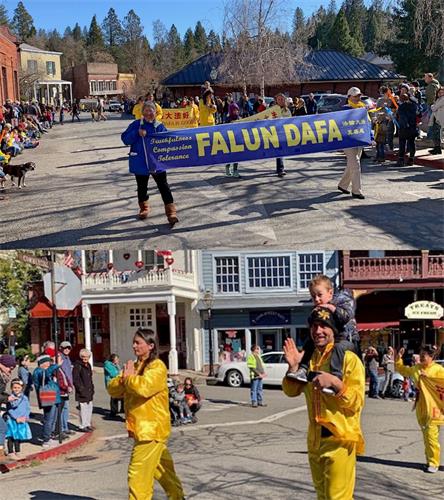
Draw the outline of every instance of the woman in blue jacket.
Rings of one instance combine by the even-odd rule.
[[[104,363],[104,367],[105,387],[107,388],[110,381],[114,378],[120,374],[121,370],[119,363],[119,358],[117,354],[111,354],[109,358]],[[123,403],[123,399],[113,398],[111,396],[110,405],[110,418],[115,418],[119,412],[119,402],[120,400],[121,413],[124,413]]]
[[[168,129],[160,122],[156,121],[156,109],[154,103],[150,102],[146,102],[143,106],[142,111],[143,119],[132,122],[127,129],[121,136],[123,143],[131,146],[129,156],[129,171],[134,174],[136,178],[139,206],[139,219],[147,219],[150,209],[148,201],[149,196],[147,191],[149,176],[152,176],[157,185],[163,200],[165,207],[165,213],[172,228],[178,221],[176,209],[171,191],[167,181],[167,174],[165,170],[158,169],[156,170],[149,163],[147,149],[147,138],[156,133],[164,132]]]

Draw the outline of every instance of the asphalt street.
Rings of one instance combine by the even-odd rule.
[[[221,386],[199,386],[205,399],[198,423],[173,429],[170,445],[178,473],[184,485],[188,499],[208,500],[242,498],[246,499],[267,498],[311,500],[315,498],[308,464],[306,442],[307,416],[304,398],[288,398],[277,388],[265,390],[266,408],[253,409],[249,405],[249,388],[233,389]],[[15,470],[1,477],[0,500],[29,500],[123,500],[127,497],[126,476],[131,444],[125,433],[123,423],[104,420],[107,397],[102,388],[101,376],[96,376],[97,397],[94,424],[97,428],[93,441],[72,454],[25,469]],[[367,400],[363,414],[362,425],[366,441],[366,454],[358,459],[355,499],[364,500],[382,499],[406,500],[440,499],[444,494],[444,467],[434,475],[426,475],[420,470],[424,460],[421,434],[411,404],[397,400]],[[156,485],[155,499],[166,498],[161,489]]]
[[[378,166],[368,159],[363,162],[363,190],[367,199],[357,200],[338,192],[337,185],[345,166],[345,158],[340,152],[306,155],[286,159],[287,176],[281,179],[275,176],[275,160],[258,161],[240,164],[241,179],[225,178],[223,165],[177,169],[169,172],[169,179],[179,211],[180,223],[171,231],[166,221],[159,192],[151,186],[152,215],[145,221],[139,221],[134,179],[127,170],[128,148],[122,145],[119,135],[131,121],[114,115],[106,122],[92,123],[84,113],[81,122],[55,126],[53,130],[42,138],[41,144],[36,150],[26,150],[14,163],[35,161],[38,169],[28,175],[26,189],[8,188],[0,197],[0,249],[52,247],[67,248],[124,248],[133,247],[196,248],[295,247],[305,249],[363,248],[367,249],[434,248],[441,246],[443,230],[442,171],[420,166],[398,168],[393,162]]]

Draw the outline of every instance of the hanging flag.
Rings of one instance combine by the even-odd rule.
[[[68,267],[71,268],[72,268],[74,263],[74,259],[71,253],[71,251],[65,251],[64,255],[63,264]]]

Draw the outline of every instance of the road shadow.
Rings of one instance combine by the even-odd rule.
[[[96,500],[96,497],[66,494],[45,490],[30,491],[30,500]]]
[[[117,146],[98,148],[93,148],[85,150],[80,150],[70,152],[72,153],[72,154],[88,152],[101,151],[118,149],[127,148],[129,147],[125,145],[120,145],[122,146]]]
[[[112,159],[98,160],[90,162],[84,162],[82,163],[65,165],[56,167],[56,169],[62,169],[78,167],[82,167],[100,165],[105,165],[111,163],[123,161],[125,161],[129,158],[126,156],[122,157],[114,158]]]
[[[384,465],[392,467],[398,467],[408,469],[422,470],[424,466],[424,463],[412,462],[408,462],[390,459],[385,459],[376,457],[364,456],[358,456],[357,459],[358,462]],[[444,465],[439,468],[440,471],[444,471]]]

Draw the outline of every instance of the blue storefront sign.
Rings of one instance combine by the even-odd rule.
[[[291,321],[291,316],[290,311],[285,311],[268,310],[266,311],[258,311],[250,312],[250,323],[252,327],[259,326],[282,326],[289,325]]]
[[[371,127],[366,108],[359,108],[324,114],[248,122],[240,122],[215,126],[169,131],[151,136],[147,141],[148,158],[150,170],[224,164],[269,158],[282,157],[338,150],[360,146],[365,146],[371,144]]]

